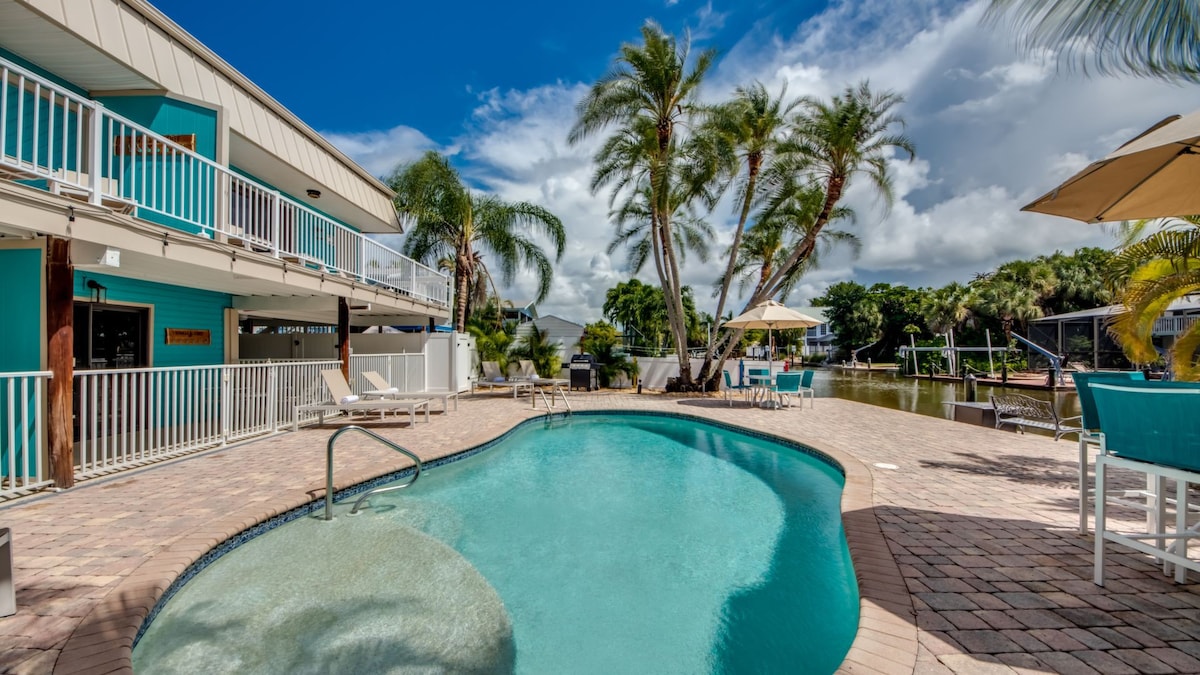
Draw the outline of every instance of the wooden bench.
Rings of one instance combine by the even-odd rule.
[[[1081,433],[1081,427],[1073,426],[1066,423],[1081,417],[1060,418],[1051,403],[1020,394],[1009,394],[990,397],[995,412],[996,428],[1001,428],[1005,425],[1013,425],[1023,433],[1026,427],[1042,429],[1053,432],[1056,440],[1069,433]]]

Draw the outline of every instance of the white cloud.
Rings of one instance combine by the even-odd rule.
[[[405,126],[398,126],[387,130],[356,133],[324,132],[324,136],[374,175],[381,176],[391,172],[398,164],[414,160],[428,150],[435,149],[452,155],[452,149],[441,148],[434,141],[418,130]]]
[[[712,101],[728,95],[736,85],[758,78],[773,90],[786,81],[789,95],[827,96],[866,78],[875,89],[893,89],[907,98],[900,111],[918,151],[917,162],[893,161],[896,201],[888,212],[861,180],[853,182],[846,201],[858,214],[857,224],[849,228],[864,243],[858,260],[836,251],[804,279],[789,301],[800,305],[835,282],[855,278],[866,283],[889,279],[917,285],[939,285],[990,269],[1005,260],[1109,243],[1103,229],[1058,218],[1021,213],[1018,208],[1168,114],[1200,108],[1200,89],[1132,79],[1092,78],[1054,72],[1052,55],[1024,59],[1015,52],[1013,36],[1003,27],[981,27],[982,3],[945,0],[835,0],[825,11],[798,26],[776,26],[764,19],[726,54],[708,80],[704,96]],[[560,81],[523,91],[487,91],[455,146],[471,184],[507,199],[536,201],[560,216],[568,229],[568,249],[556,270],[552,294],[539,310],[582,322],[599,318],[605,290],[629,277],[622,252],[604,253],[613,231],[607,219],[607,193],[590,194],[592,141],[573,148],[564,139],[574,119],[574,106],[587,84]],[[377,173],[436,144],[415,130],[402,127],[381,133],[333,135],[333,142]],[[683,271],[702,308],[712,310],[708,290],[720,264],[689,260]],[[731,218],[724,209],[711,218],[719,233],[713,251],[718,254],[732,238]],[[512,299],[530,298],[536,286],[528,274],[503,292]],[[724,20],[708,3],[696,16],[700,23]],[[649,268],[640,277],[650,282],[655,275]]]

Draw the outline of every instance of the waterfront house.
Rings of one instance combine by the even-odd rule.
[[[338,351],[325,358],[348,361],[350,325],[431,325],[449,320],[450,289],[446,276],[406,257],[368,235],[401,233],[390,189],[145,0],[0,0],[0,355],[0,494],[51,483],[69,487],[74,477],[276,429],[303,398],[317,396],[315,370],[238,367],[239,327],[257,322],[336,326]]]

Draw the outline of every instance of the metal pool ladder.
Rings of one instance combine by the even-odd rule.
[[[333,459],[335,442],[342,434],[353,431],[362,433],[393,450],[407,456],[415,462],[415,467],[411,480],[403,484],[372,489],[365,492],[355,503],[349,515],[355,515],[362,504],[369,496],[401,489],[411,486],[419,477],[422,467],[422,463],[418,456],[393,442],[370,430],[356,425],[352,425],[341,428],[332,434],[327,443],[327,461],[325,507],[325,521],[333,520],[334,489],[333,484]]]

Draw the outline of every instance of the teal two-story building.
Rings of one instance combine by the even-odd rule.
[[[246,320],[335,325],[340,317],[364,325],[445,323],[450,312],[447,277],[398,253],[370,235],[401,233],[389,188],[144,0],[0,0],[0,320],[0,397],[29,399],[46,393],[5,393],[4,373],[54,372],[57,383],[42,382],[61,399],[66,379],[101,370],[190,367],[238,362],[238,327]],[[10,476],[11,446],[0,472]]]

